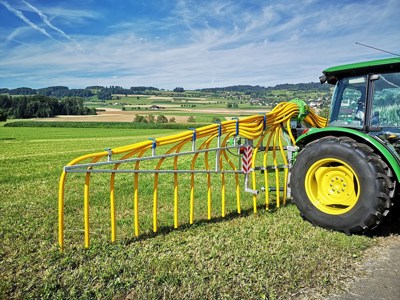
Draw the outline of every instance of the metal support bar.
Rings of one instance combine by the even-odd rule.
[[[221,147],[221,143],[222,127],[220,122],[218,128],[217,146],[218,150],[216,152],[216,158],[215,167],[215,171],[219,171],[220,152],[219,148]]]
[[[225,147],[211,148],[187,152],[174,153],[155,156],[151,156],[136,158],[121,160],[115,160],[111,162],[102,162],[92,163],[78,164],[70,166],[64,166],[64,171],[67,172],[72,172],[69,170],[75,169],[92,167],[108,165],[120,164],[141,161],[150,160],[164,158],[188,155],[192,155],[195,153],[202,153],[216,151],[221,150],[234,149],[239,147],[237,146],[227,146]]]
[[[277,191],[277,189],[273,187],[271,187],[267,190],[271,192],[272,191]],[[284,188],[279,188],[279,191],[284,191]]]
[[[108,151],[107,161],[109,162],[112,161],[112,152],[111,148],[107,148],[104,150]]]
[[[257,190],[250,189],[248,186],[249,182],[248,175],[250,174],[245,174],[245,192],[248,192],[255,195],[259,194],[259,191]]]
[[[236,126],[235,133],[234,142],[234,146],[236,146],[237,140],[236,142],[236,137],[239,136],[239,119],[237,117],[233,117],[235,118],[232,118],[232,120],[236,120]]]
[[[157,143],[156,145],[156,140],[154,138],[150,138],[148,139],[152,141],[152,156],[155,157],[156,155],[155,148],[156,150]]]
[[[193,131],[192,144],[192,151],[194,152],[196,150],[195,145],[196,139],[197,137],[196,132],[196,128],[188,128]]]
[[[282,148],[279,146],[273,146],[271,147],[272,146],[268,147],[268,149],[269,151],[274,150],[278,150],[276,151],[281,150],[286,150],[290,151],[287,149],[293,146],[283,146]]]
[[[170,174],[179,173],[186,173],[191,174],[200,173],[207,174],[211,173],[216,174],[228,174],[226,173],[235,174],[242,174],[242,171],[228,170],[221,170],[217,171],[213,170],[159,170],[155,170],[125,169],[127,170],[119,169],[116,170],[112,169],[96,169],[98,170],[92,169],[83,170],[79,169],[73,169],[75,170],[70,170],[69,173],[172,173]]]
[[[279,165],[275,166],[271,165],[270,166],[264,167],[255,167],[254,170],[259,170],[263,171],[267,170],[267,171],[279,169],[277,170],[286,169],[287,169],[291,166],[287,165]]]

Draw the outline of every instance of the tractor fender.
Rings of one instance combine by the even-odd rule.
[[[298,137],[296,141],[296,145],[301,148],[313,141],[327,136],[333,136],[337,137],[344,136],[350,137],[360,143],[364,143],[372,148],[376,154],[380,155],[383,159],[393,171],[397,182],[400,182],[400,157],[394,149],[390,144],[376,137],[354,129],[339,127],[327,127],[323,128],[311,128],[305,133]]]

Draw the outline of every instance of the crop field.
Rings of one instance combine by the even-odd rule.
[[[128,107],[124,112],[120,109],[111,109],[107,107],[104,111],[98,111],[96,115],[60,115],[53,118],[32,119],[36,120],[53,122],[55,121],[72,122],[133,122],[136,115],[138,115],[146,117],[150,115],[154,116],[156,118],[160,115],[165,116],[168,120],[172,117],[174,117],[176,123],[188,124],[188,127],[192,127],[188,121],[189,117],[194,117],[194,123],[211,124],[215,118],[219,118],[222,121],[231,119],[233,116],[238,117],[265,113],[270,110],[241,109],[231,110],[214,108],[211,110],[206,109],[202,110],[201,109],[193,110],[188,108],[155,110],[146,109],[140,110],[132,110]],[[96,108],[100,108],[97,105]]]
[[[364,250],[377,243],[375,239],[364,236],[350,236],[317,228],[302,220],[293,203],[277,209],[272,206],[269,211],[264,210],[262,197],[258,199],[258,214],[253,213],[251,195],[242,192],[242,214],[237,213],[232,177],[227,176],[226,204],[226,217],[221,217],[218,180],[214,180],[212,219],[207,220],[205,199],[205,177],[197,176],[195,223],[189,226],[189,207],[187,197],[189,186],[189,176],[180,179],[179,228],[173,230],[172,176],[162,175],[160,194],[159,233],[152,233],[152,173],[140,178],[140,235],[137,239],[133,234],[132,174],[123,174],[117,178],[117,241],[110,243],[109,175],[96,174],[91,184],[90,212],[91,246],[85,250],[83,244],[83,200],[84,174],[68,174],[65,203],[65,251],[60,253],[57,243],[57,201],[59,177],[64,166],[73,159],[81,155],[175,133],[176,129],[85,128],[4,127],[0,124],[0,298],[69,299],[270,299],[317,298],[341,287],[342,281],[352,275],[356,264],[363,256]],[[182,159],[182,165],[190,162]]]

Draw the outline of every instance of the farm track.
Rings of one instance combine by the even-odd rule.
[[[40,121],[47,121],[51,122],[54,121],[77,122],[132,122],[135,116],[135,115],[162,114],[168,115],[168,117],[174,117],[177,123],[186,123],[188,116],[194,113],[215,114],[220,114],[227,115],[227,119],[233,116],[242,115],[250,115],[254,114],[254,115],[265,112],[267,111],[262,110],[237,110],[219,109],[217,108],[212,110],[206,109],[182,109],[170,111],[171,110],[151,110],[123,111],[119,109],[111,108],[106,108],[105,111],[98,111],[96,115],[75,116],[71,116],[61,115],[54,118],[41,118]],[[187,116],[182,116],[181,113],[187,113]],[[175,112],[178,115],[174,115]],[[36,118],[31,120],[37,120]]]

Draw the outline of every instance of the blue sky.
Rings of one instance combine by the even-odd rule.
[[[281,83],[293,83],[317,81],[323,69],[339,64],[390,57],[390,55],[355,44],[359,42],[400,54],[400,0],[352,1],[296,1],[288,0],[240,1],[138,0],[134,1],[90,0],[51,1],[47,0],[0,0],[0,87],[12,88],[25,86],[36,88],[58,85],[65,85],[71,88],[83,88],[90,85],[119,85],[126,88],[142,85],[171,89],[180,86],[189,89],[245,84],[271,86]]]

